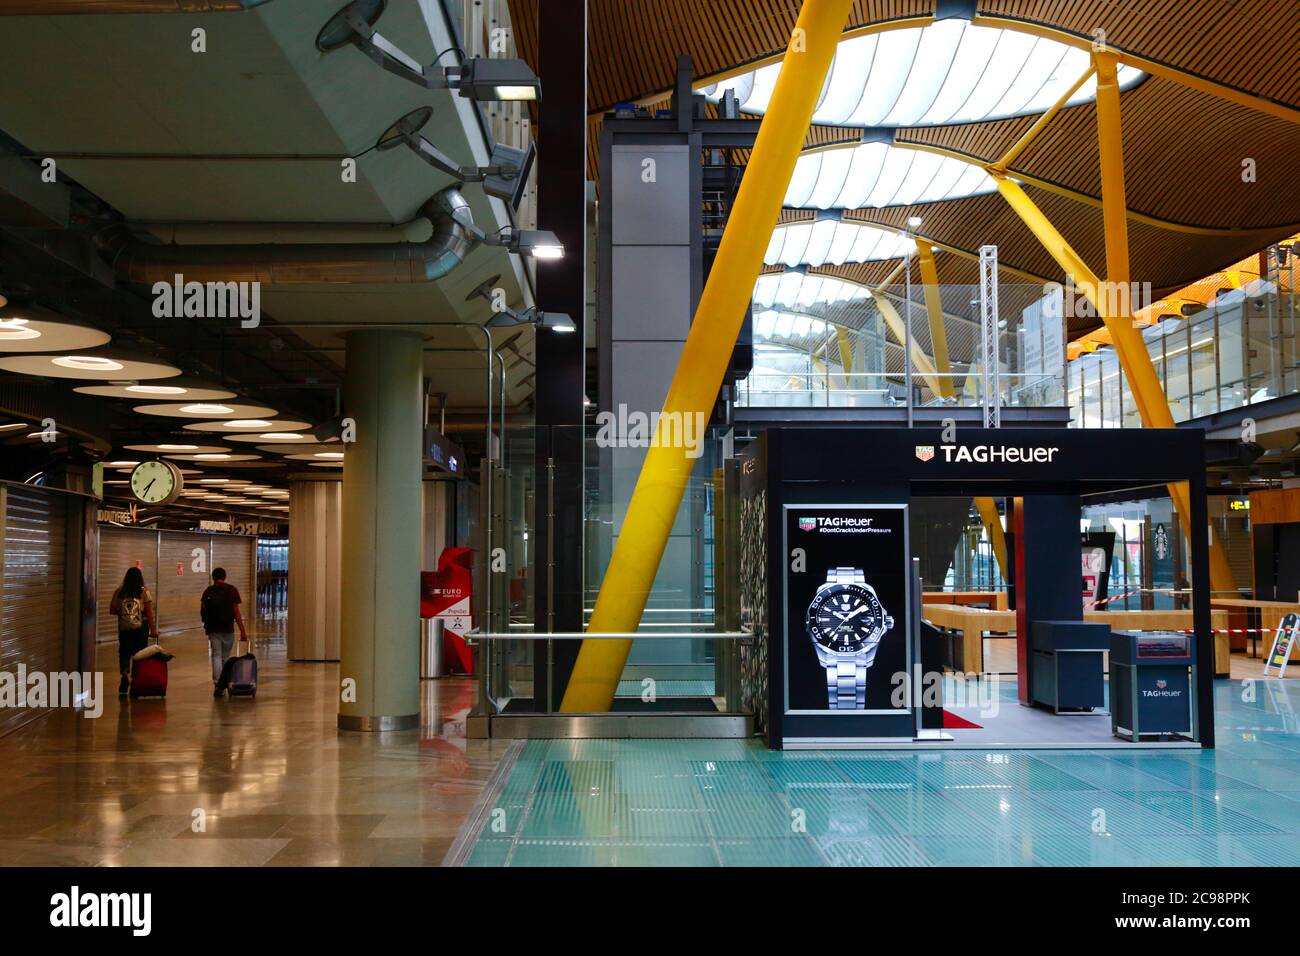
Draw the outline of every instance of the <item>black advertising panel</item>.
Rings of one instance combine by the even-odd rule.
[[[896,694],[897,676],[910,674],[911,653],[908,638],[908,572],[907,507],[903,505],[820,505],[786,505],[784,509],[785,573],[785,714],[904,714],[910,712],[906,695]]]

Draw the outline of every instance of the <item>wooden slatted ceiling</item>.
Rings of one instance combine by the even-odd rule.
[[[978,13],[987,16],[1000,16],[1049,25],[1087,37],[1100,27],[1110,45],[1289,105],[1300,105],[1300,47],[1295,6],[1270,0],[1108,0],[979,0]]]
[[[1152,282],[1156,294],[1173,290],[1294,231],[1286,228],[1300,221],[1300,127],[1170,81],[1153,76],[1122,95],[1130,208],[1177,222],[1227,228],[1262,228],[1249,236],[1200,237],[1130,222],[1133,279]],[[1230,5],[1169,0],[1131,0],[1121,9],[1111,0],[980,0],[978,12],[1057,27],[1087,37],[1100,27],[1112,45],[1290,105],[1300,106],[1300,19],[1289,5],[1267,0],[1238,0]],[[710,75],[764,58],[783,47],[797,14],[799,0],[590,0],[589,165],[594,179],[604,109],[618,102],[644,99],[671,87],[677,54],[690,52],[700,76]],[[901,226],[912,213],[925,217],[924,231],[938,241],[971,250],[986,241],[998,244],[1003,264],[1058,279],[1059,269],[1001,198],[995,195],[901,209],[864,211],[862,217]],[[1100,192],[1093,106],[1065,109],[1017,160],[1016,169],[1096,197]],[[1034,122],[1031,117],[958,126],[900,130],[900,140],[928,143],[994,160]],[[1100,210],[1032,187],[1028,192],[1094,269],[1103,270],[1104,258]],[[849,27],[933,13],[933,0],[859,0]],[[536,0],[512,0],[511,9],[519,54],[536,63]],[[807,145],[853,139],[857,131],[814,126]],[[1242,159],[1256,160],[1257,182],[1241,182]],[[956,266],[957,256],[939,256],[941,281]]]

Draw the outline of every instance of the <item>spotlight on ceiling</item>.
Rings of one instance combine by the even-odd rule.
[[[462,51],[453,48],[458,61],[454,66],[422,65],[373,28],[385,10],[386,0],[353,0],[330,18],[318,33],[315,43],[318,49],[327,53],[348,45],[354,46],[387,71],[425,88],[455,90],[460,96],[479,101],[533,101],[541,98],[540,80],[522,59],[466,57]]]
[[[530,142],[526,151],[500,144],[494,145],[487,166],[464,166],[457,164],[419,132],[432,119],[433,109],[427,106],[418,108],[406,114],[386,129],[375,144],[378,150],[385,151],[404,145],[426,163],[464,182],[479,182],[487,194],[508,203],[512,209],[517,209],[522,198],[536,153],[535,144]]]
[[[485,239],[486,244],[504,246],[509,252],[538,259],[559,259],[564,257],[564,248],[553,231],[545,230],[530,230],[515,228],[510,228],[498,234],[488,235]]]
[[[534,306],[523,310],[516,310],[496,300],[492,294],[501,276],[495,275],[483,281],[467,295],[465,301],[469,302],[481,297],[492,306],[494,314],[484,325],[488,328],[507,328],[525,325],[531,325],[536,328],[544,328],[559,333],[571,333],[576,331],[576,327],[570,315],[566,313],[541,311]]]

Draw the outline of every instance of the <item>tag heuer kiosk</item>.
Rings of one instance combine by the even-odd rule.
[[[1110,701],[1114,735],[1134,742],[1144,736],[1173,736],[1194,739],[1197,734],[1196,668],[1195,635],[1175,632],[1112,632],[1110,654]]]

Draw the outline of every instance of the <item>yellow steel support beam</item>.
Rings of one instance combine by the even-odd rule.
[[[1011,582],[1007,559],[1007,550],[1005,534],[995,500],[990,497],[975,497],[974,502],[991,542],[1004,581]]]
[[[1063,94],[1020,138],[1013,146],[1009,149],[992,165],[1005,171],[1032,141],[1051,121],[1065,104],[1094,73],[1095,68],[1091,65]]]
[[[854,361],[852,337],[845,327],[839,325],[835,327],[842,369],[845,375],[845,387],[849,386],[847,376],[852,375]]]
[[[1090,300],[1112,334],[1119,360],[1145,427],[1164,428],[1175,426],[1164,394],[1140,333],[1134,326],[1131,317],[1117,314],[1113,306],[1114,297],[1108,294],[1098,278],[1041,211],[1015,182],[1005,178],[998,178],[998,189],[1013,209],[1067,275],[1072,277],[1076,285]],[[1215,590],[1235,590],[1235,582],[1220,543],[1214,538],[1210,547],[1211,587]],[[1170,496],[1179,512],[1185,533],[1191,535],[1188,492],[1185,483],[1168,485]]]
[[[710,274],[703,291],[666,398],[657,441],[649,448],[588,625],[592,632],[631,633],[638,626],[695,461],[681,443],[669,441],[670,422],[708,414],[716,399],[793,172],[839,40],[854,0],[805,0],[802,6]],[[596,712],[609,710],[631,646],[631,640],[599,640],[583,642],[560,707],[563,712]]]
[[[955,391],[951,377],[952,372],[937,269],[931,246],[928,242],[917,238],[916,245],[919,256],[919,268],[927,309],[934,368],[937,374],[938,395],[945,398],[953,396]]]
[[[884,293],[877,293],[874,298],[887,327],[900,345],[905,345],[909,338],[904,320]],[[925,353],[917,345],[915,337],[911,335],[911,359],[914,367],[934,394],[940,394],[940,381],[936,374],[936,368]]]

